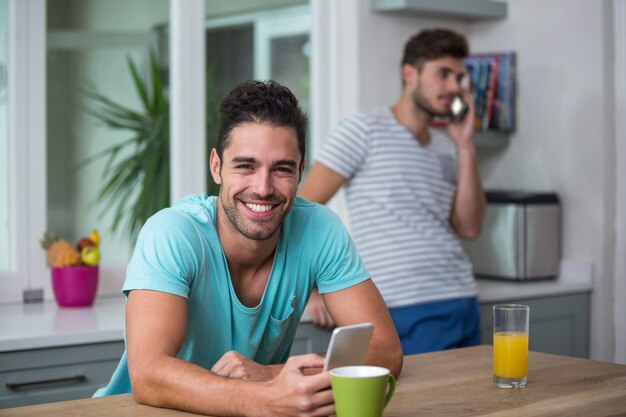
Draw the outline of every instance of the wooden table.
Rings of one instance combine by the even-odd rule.
[[[606,416],[626,415],[626,366],[616,364],[534,352],[530,352],[528,385],[527,389],[499,389],[492,386],[492,347],[488,345],[406,357],[403,371],[394,397],[385,411],[384,417],[449,416]],[[28,416],[41,415],[47,417],[95,416],[107,417],[140,416],[191,416],[195,414],[137,405],[129,394],[108,397],[62,402],[0,410],[0,416]]]

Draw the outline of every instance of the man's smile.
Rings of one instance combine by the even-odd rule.
[[[263,204],[243,202],[243,204],[248,210],[248,211],[253,213],[257,217],[261,216],[262,217],[270,217],[274,214],[275,210],[278,206],[277,204],[271,204],[265,203]]]
[[[245,203],[245,205],[253,211],[257,213],[261,213],[269,211],[273,208],[273,205],[265,205],[259,204]]]

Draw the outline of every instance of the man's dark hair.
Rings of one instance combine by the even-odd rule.
[[[294,129],[298,140],[298,147],[302,157],[301,164],[304,163],[306,144],[307,117],[298,104],[297,99],[289,89],[274,81],[245,81],[234,88],[223,100],[220,107],[220,128],[216,148],[217,155],[222,160],[224,151],[229,145],[231,131],[239,125],[250,122]]]
[[[466,58],[469,54],[469,49],[467,40],[463,35],[447,29],[437,28],[427,29],[421,31],[409,39],[405,45],[402,63],[411,65],[421,71],[424,62],[448,56],[461,59]]]

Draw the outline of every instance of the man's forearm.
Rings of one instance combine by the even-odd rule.
[[[337,191],[345,182],[346,178],[319,162],[316,162],[311,169],[300,189],[298,195],[312,202],[316,202],[321,204],[325,204],[334,196]]]
[[[474,146],[463,147],[458,149],[458,169],[459,171],[457,189],[451,219],[451,223],[456,232],[463,238],[472,239],[477,237],[480,232],[481,227],[486,205],[485,198],[477,162],[476,150]]]
[[[279,374],[271,380],[258,382],[218,376],[203,368],[169,356],[156,358],[150,361],[143,361],[141,369],[135,369],[131,374],[134,398],[137,402],[154,406],[175,409],[216,416],[287,417],[300,414],[313,415],[330,415],[336,413],[330,388],[330,376],[326,373],[310,376],[302,376],[302,370],[309,368],[321,368],[323,360],[319,355],[309,354],[290,357]]]
[[[134,399],[140,403],[155,406],[218,416],[232,415],[253,416],[256,406],[257,412],[260,407],[257,397],[264,387],[262,383],[218,376],[204,368],[173,357],[161,357],[148,364],[144,364],[141,369],[131,371],[131,377]]]

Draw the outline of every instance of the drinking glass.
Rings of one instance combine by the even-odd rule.
[[[493,365],[493,381],[495,386],[501,388],[525,388],[527,383],[529,327],[529,306],[518,304],[502,304],[493,306],[493,346],[494,350]]]

